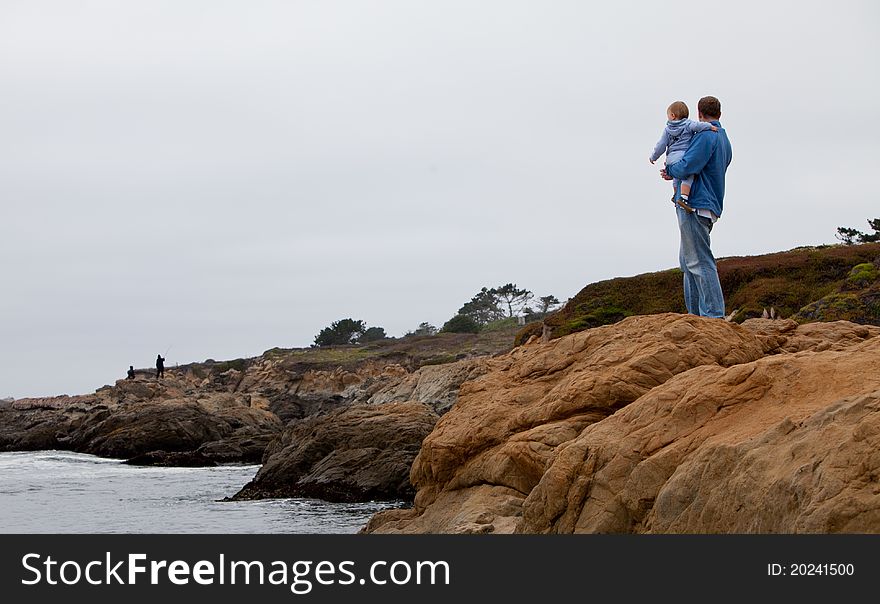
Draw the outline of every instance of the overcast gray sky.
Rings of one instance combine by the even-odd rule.
[[[479,289],[509,282],[565,300],[590,282],[677,266],[678,235],[668,187],[647,160],[673,100],[684,100],[692,109],[706,93],[719,97],[734,152],[723,217],[712,234],[716,256],[749,255],[832,242],[837,225],[867,229],[866,218],[878,217],[880,9],[871,1],[707,3],[399,0],[220,1],[216,0],[85,1],[0,0],[0,397],[86,393],[123,376],[129,364],[145,368],[170,347],[167,364],[258,355],[270,347],[308,346],[321,328],[349,316],[399,336],[426,320],[439,326]]]

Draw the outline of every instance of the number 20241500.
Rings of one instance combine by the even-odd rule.
[[[798,563],[789,565],[773,564],[768,564],[768,575],[777,576],[781,575],[800,576],[850,576],[854,574],[855,570],[853,564],[845,563],[834,564],[824,563],[819,564],[809,563]]]

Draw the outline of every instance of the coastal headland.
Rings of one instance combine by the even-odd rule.
[[[719,260],[719,271],[728,300],[729,320],[700,318],[680,313],[680,274],[668,271],[590,284],[542,323],[475,334],[442,334],[390,339],[363,345],[271,350],[256,358],[221,362],[207,361],[168,369],[161,381],[145,369],[87,395],[11,400],[0,402],[0,450],[65,449],[152,465],[202,465],[261,461],[262,469],[233,498],[316,497],[332,501],[411,500],[412,507],[379,512],[364,528],[364,532],[443,533],[531,533],[880,532],[880,244],[799,249],[770,255]]]

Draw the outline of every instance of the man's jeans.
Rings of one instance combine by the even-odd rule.
[[[678,207],[676,209],[681,238],[680,253],[680,267],[684,274],[684,295],[687,311],[692,314],[723,319],[725,310],[723,295],[717,272],[716,262],[710,247],[710,234],[713,225],[711,220]]]

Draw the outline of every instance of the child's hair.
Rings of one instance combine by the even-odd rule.
[[[683,119],[689,117],[689,110],[687,106],[684,102],[680,101],[676,101],[668,107],[668,112],[672,114],[676,119]]]

